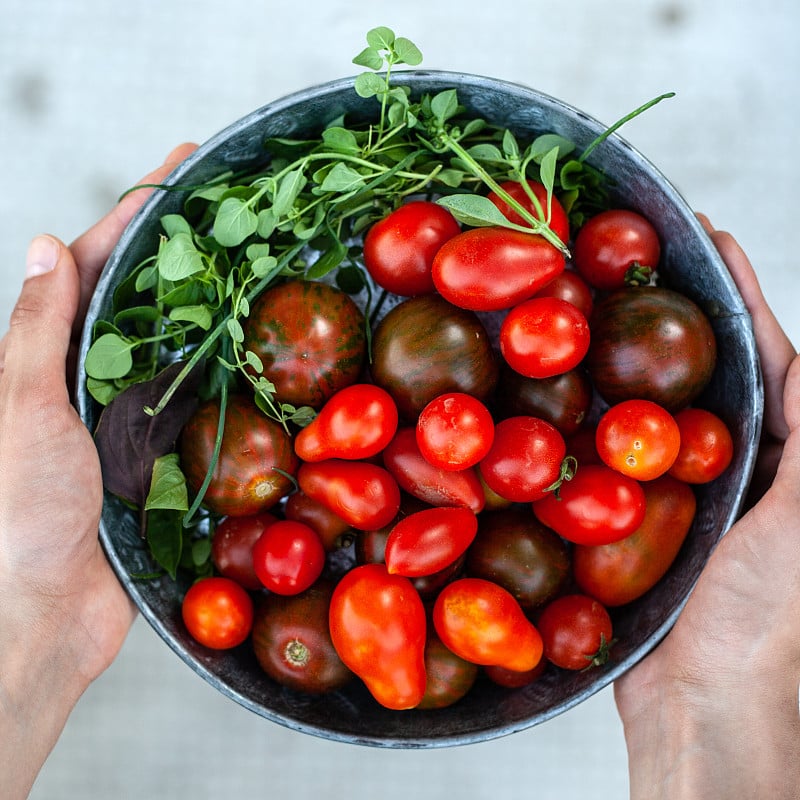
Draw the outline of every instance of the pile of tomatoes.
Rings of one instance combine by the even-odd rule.
[[[325,282],[290,280],[268,289],[250,309],[244,347],[257,354],[281,401],[311,405],[318,412],[308,426],[290,432],[261,412],[245,392],[229,398],[222,448],[203,502],[219,521],[211,537],[215,576],[196,581],[184,596],[183,616],[190,634],[209,648],[234,648],[249,640],[264,671],[285,686],[313,693],[331,691],[358,677],[381,705],[393,709],[442,707],[466,695],[481,671],[503,686],[523,686],[553,666],[571,671],[604,664],[615,641],[610,609],[640,598],[664,576],[688,534],[697,507],[692,485],[715,480],[732,461],[733,439],[722,418],[693,404],[709,382],[717,355],[710,322],[691,300],[651,279],[660,261],[660,241],[652,223],[636,212],[614,208],[594,216],[572,234],[564,209],[533,180],[527,193],[518,183],[502,187],[533,213],[549,208],[549,227],[571,250],[571,259],[539,235],[501,226],[463,229],[444,206],[424,200],[409,201],[370,228],[364,240],[364,265],[375,284],[399,299],[367,336],[367,320],[349,296]],[[180,441],[181,464],[191,489],[198,492],[209,468],[221,408],[209,400],[186,425]],[[489,195],[511,222],[523,223],[499,197]],[[352,560],[335,560],[345,547]]]

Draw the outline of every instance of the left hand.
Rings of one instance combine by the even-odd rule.
[[[150,191],[142,188],[127,196],[105,217],[68,247],[52,236],[38,236],[29,247],[25,279],[6,334],[0,342],[0,610],[0,769],[8,796],[24,797],[79,695],[115,658],[133,621],[135,609],[107,561],[97,536],[104,489],[94,441],[71,403],[68,381],[87,307],[100,272],[121,233]],[[141,183],[159,183],[195,146],[185,144],[172,152],[164,165],[143,179]]]

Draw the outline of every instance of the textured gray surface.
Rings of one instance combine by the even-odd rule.
[[[6,318],[18,291],[27,241],[43,229],[70,240],[100,215],[116,197],[182,140],[203,141],[242,115],[287,92],[353,72],[349,60],[361,47],[365,29],[386,23],[422,46],[427,67],[483,73],[526,83],[610,123],[650,97],[674,89],[678,95],[625,128],[625,136],[673,181],[690,203],[736,234],[756,264],[767,296],[796,343],[800,338],[796,308],[800,285],[793,239],[798,163],[792,156],[798,120],[800,57],[796,44],[800,14],[794,0],[781,0],[760,6],[716,0],[627,0],[610,5],[578,0],[568,5],[510,2],[487,13],[485,4],[463,0],[454,14],[451,5],[409,0],[402,4],[288,4],[259,11],[256,4],[235,0],[219,5],[202,0],[120,5],[91,0],[6,0],[0,25],[0,171],[5,189],[0,195],[0,303]],[[222,697],[180,662],[140,619],[113,667],[85,693],[33,792],[33,798],[209,798],[218,796],[371,797],[520,797],[571,798],[626,796],[625,744],[609,690],[538,728],[487,744],[430,752],[367,751],[296,734],[263,720]]]

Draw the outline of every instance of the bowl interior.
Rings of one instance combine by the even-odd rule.
[[[733,431],[735,446],[734,464],[711,487],[698,489],[698,514],[683,549],[666,577],[645,596],[613,613],[617,642],[610,665],[601,670],[573,673],[549,671],[542,679],[523,689],[506,690],[484,681],[462,701],[443,710],[392,712],[377,705],[358,681],[338,692],[317,698],[281,688],[263,673],[245,644],[235,651],[216,653],[195,644],[184,630],[179,612],[182,589],[167,578],[143,581],[130,578],[154,569],[139,534],[137,516],[114,497],[106,496],[99,535],[116,572],[144,616],[168,645],[194,670],[223,693],[254,712],[290,728],[335,740],[386,747],[430,747],[469,743],[498,737],[542,722],[574,706],[613,681],[650,651],[672,626],[715,543],[738,516],[750,478],[761,425],[763,392],[750,318],[724,264],[683,198],[654,166],[618,135],[611,135],[588,159],[614,181],[618,203],[638,210],[654,222],[664,244],[662,276],[664,283],[692,297],[710,316],[719,344],[719,364],[700,404],[720,414]],[[351,79],[342,79],[283,98],[250,114],[208,141],[173,172],[166,183],[185,185],[201,183],[227,170],[255,166],[264,159],[263,141],[270,136],[297,137],[316,133],[329,121],[346,112],[353,118],[375,118],[376,103],[356,96]],[[522,141],[537,133],[556,132],[583,149],[606,127],[582,112],[524,86],[460,73],[415,71],[395,74],[396,84],[408,84],[415,96],[454,87],[467,111],[512,129]],[[92,323],[109,315],[114,287],[156,246],[162,215],[180,212],[185,195],[183,191],[156,191],[129,225],[105,267],[87,317],[81,349],[81,364],[89,347]],[[85,374],[80,369],[77,378],[77,406],[86,425],[93,431],[100,411],[87,391]]]

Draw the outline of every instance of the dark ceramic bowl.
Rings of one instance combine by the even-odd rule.
[[[606,668],[574,673],[552,672],[524,689],[508,690],[480,682],[464,700],[444,710],[391,712],[376,704],[357,680],[344,690],[319,698],[294,693],[267,679],[245,645],[234,652],[211,652],[193,642],[182,625],[180,607],[182,588],[167,578],[149,581],[131,580],[131,574],[152,572],[153,566],[139,536],[137,516],[116,499],[107,495],[99,533],[114,569],[147,620],[186,663],[222,693],[261,716],[295,730],[339,741],[394,748],[438,747],[489,740],[537,725],[575,706],[616,679],[645,656],[662,639],[676,620],[714,545],[738,516],[750,478],[761,425],[763,392],[750,318],[725,266],[686,202],[662,174],[623,139],[614,134],[592,153],[589,162],[607,174],[620,187],[619,204],[634,207],[654,222],[664,243],[662,274],[668,284],[696,300],[712,319],[719,346],[719,363],[701,404],[723,416],[735,438],[735,458],[727,472],[710,487],[698,489],[698,514],[684,547],[666,577],[644,597],[614,612],[616,643],[612,661]],[[222,172],[252,166],[263,159],[262,143],[268,136],[297,137],[316,134],[324,124],[345,112],[366,118],[374,117],[375,101],[359,99],[349,78],[299,92],[255,111],[208,141],[175,170],[166,183],[189,185],[207,181]],[[454,73],[418,71],[395,74],[394,81],[410,86],[415,95],[456,87],[460,101],[475,114],[513,129],[521,140],[535,133],[557,132],[584,149],[605,127],[584,113],[523,86],[487,78]],[[109,314],[113,288],[152,250],[159,234],[159,217],[181,211],[183,192],[156,191],[127,228],[101,276],[87,319],[81,353],[86,356],[92,322]],[[85,375],[80,371],[77,383],[79,412],[91,431],[100,413],[86,389]]]

